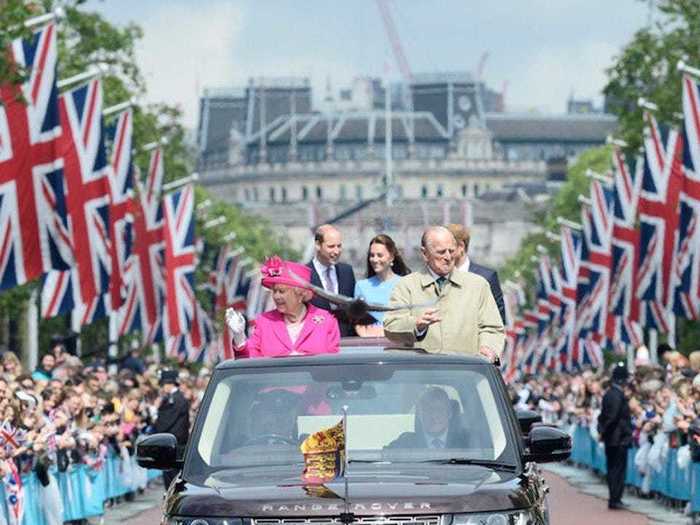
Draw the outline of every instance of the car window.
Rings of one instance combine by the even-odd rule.
[[[212,383],[213,392],[203,408],[203,421],[193,437],[195,452],[192,462],[202,468],[214,468],[274,464],[295,464],[303,461],[299,446],[304,439],[315,432],[331,427],[343,419],[343,409],[347,410],[347,432],[348,454],[351,459],[398,461],[422,461],[452,457],[513,461],[513,454],[507,444],[504,417],[500,412],[493,387],[482,367],[342,365],[332,366],[245,369],[219,374]]]

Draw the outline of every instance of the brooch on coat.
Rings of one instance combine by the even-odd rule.
[[[324,322],[324,316],[320,315],[314,315],[312,318],[312,322],[314,322],[316,324],[320,324]]]

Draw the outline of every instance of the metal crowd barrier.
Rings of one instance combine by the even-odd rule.
[[[137,478],[137,469],[134,458],[130,460],[131,465],[125,465],[125,461],[118,456],[107,457],[101,468],[93,469],[85,465],[72,465],[64,472],[51,471],[53,480],[57,481],[63,509],[63,515],[61,520],[46,515],[47,509],[45,499],[42,494],[43,488],[34,472],[22,476],[23,492],[23,513],[20,525],[49,525],[53,523],[86,519],[104,514],[104,501],[122,496],[143,487],[145,483],[163,474],[156,470],[140,471]],[[0,488],[0,522],[12,525],[16,522],[10,515],[5,484],[1,483]]]
[[[691,501],[691,512],[700,512],[700,463],[689,463],[686,469],[679,468],[677,460],[678,450],[670,447],[665,461],[660,471],[650,468],[649,472],[650,480],[646,483],[650,491],[668,499],[687,502]],[[593,440],[587,427],[578,424],[573,431],[571,461],[577,464],[585,466],[601,474],[606,474],[606,461],[602,443]],[[626,485],[643,489],[644,475],[640,473],[635,464],[635,458],[638,448],[629,448],[628,455]]]

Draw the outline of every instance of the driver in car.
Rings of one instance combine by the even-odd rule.
[[[298,444],[299,440],[297,425],[297,417],[300,411],[302,398],[299,394],[285,390],[273,390],[258,394],[250,409],[250,432],[244,445],[263,444],[269,445],[274,444]]]
[[[414,432],[404,432],[399,437],[389,444],[387,448],[423,448],[433,449],[456,448],[469,448],[469,436],[459,423],[457,414],[453,413],[449,397],[443,389],[438,387],[429,387],[421,396],[416,406],[416,424]]]

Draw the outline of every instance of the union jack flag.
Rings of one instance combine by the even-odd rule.
[[[168,337],[166,347],[167,354],[182,361],[197,362],[213,362],[220,353],[216,348],[219,343],[213,321],[193,295],[189,310],[193,313],[189,333]]]
[[[219,256],[217,259],[215,281],[215,310],[222,310],[233,304],[236,299],[236,293],[243,269],[241,257],[244,250],[240,248],[232,250],[230,245],[226,245],[221,248]]]
[[[586,214],[583,221],[584,233],[587,237],[588,257],[586,264],[588,265],[591,291],[588,324],[598,342],[604,341],[605,336],[605,330],[607,319],[608,305],[607,301],[610,281],[611,253],[611,246],[613,223],[613,209],[614,197],[612,187],[594,178],[591,182],[591,201],[590,214]]]
[[[659,126],[651,114],[645,113],[645,153],[641,192],[639,202],[640,240],[637,297],[642,303],[641,307],[640,320],[643,326],[656,329],[666,334],[670,328],[667,308],[670,303],[670,281],[675,250],[676,231],[678,226],[678,202],[683,180],[682,157],[683,143],[677,131]]]
[[[72,261],[72,248],[68,228],[65,190],[63,180],[63,161],[59,153],[58,140],[61,134],[56,85],[57,42],[55,25],[50,24],[35,33],[30,40],[15,40],[8,54],[15,63],[26,68],[29,73],[28,79],[22,86],[3,84],[0,88],[0,289],[7,289],[32,280],[52,269],[66,270]]]
[[[581,254],[581,233],[563,224],[560,228],[561,254],[561,306],[559,320],[560,329],[554,344],[555,352],[558,357],[558,361],[555,367],[557,371],[568,371],[572,370],[577,341],[575,332],[576,322],[576,294]]]
[[[190,295],[194,287],[194,274],[196,262],[194,239],[194,193],[192,185],[164,196],[163,204],[165,251],[164,255],[165,265],[165,292],[167,320],[166,332],[170,337],[188,333],[192,320],[192,312]]]
[[[678,227],[677,249],[672,277],[672,308],[674,313],[688,319],[700,319],[700,224],[700,174],[695,167],[700,165],[700,86],[691,78],[685,75],[683,82],[684,134],[683,165],[683,182],[680,197],[680,211]]]
[[[112,176],[110,177],[111,205],[109,210],[111,247],[110,254],[111,263],[110,282],[110,310],[117,311],[123,303],[125,294],[124,274],[127,261],[131,253],[131,244],[133,240],[133,232],[131,226],[133,218],[134,199],[133,195],[134,185],[134,170],[132,160],[133,118],[132,110],[128,109],[118,115],[114,126],[107,129],[107,136],[112,145],[111,154],[111,162]]]
[[[164,246],[162,208],[155,199],[148,199],[145,190],[141,189],[139,197],[134,199],[132,228],[133,234],[132,252],[125,266],[124,278],[127,290],[125,302],[119,312],[119,334],[123,335],[132,331],[141,331],[144,342],[154,342],[162,336],[161,307],[163,300],[164,277],[162,270],[165,264],[163,252]],[[155,191],[157,185],[153,181],[159,170],[150,170],[146,186]],[[151,166],[163,160],[157,149],[152,155]]]
[[[613,154],[614,187],[613,226],[611,242],[611,255],[610,282],[608,297],[608,314],[606,334],[610,340],[638,346],[643,344],[641,329],[639,325],[639,302],[634,292],[636,284],[639,253],[639,232],[636,227],[637,217],[637,206],[641,188],[643,161],[638,158],[633,169],[628,165],[622,152],[616,148]]]
[[[60,96],[59,106],[63,133],[59,143],[64,162],[64,171],[71,241],[74,248],[75,266],[61,277],[51,276],[45,280],[42,290],[42,304],[57,305],[73,305],[80,313],[78,326],[94,320],[99,309],[96,304],[101,296],[108,291],[111,267],[109,224],[110,191],[109,186],[109,168],[104,147],[102,119],[102,89],[100,80],[93,80]],[[72,298],[58,297],[58,294],[73,294]],[[50,308],[43,313],[48,314],[53,313]],[[73,286],[66,286],[65,282],[70,282]]]

